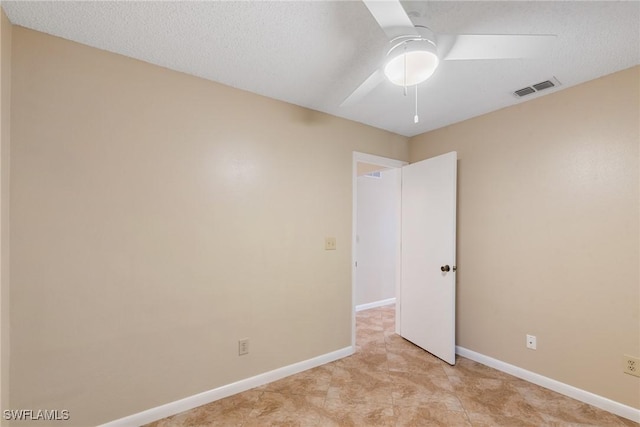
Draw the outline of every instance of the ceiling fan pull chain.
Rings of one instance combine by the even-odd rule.
[[[416,123],[416,125],[419,121],[418,110],[418,84],[416,84],[415,87],[415,110],[414,123]]]

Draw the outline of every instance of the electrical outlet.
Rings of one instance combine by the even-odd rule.
[[[526,347],[533,350],[536,350],[537,346],[537,340],[536,336],[530,335],[526,335]]]
[[[326,237],[325,240],[325,250],[336,250],[336,238],[334,237]]]
[[[247,338],[238,341],[238,354],[241,355],[245,355],[249,353],[249,339]]]
[[[635,376],[640,377],[640,358],[633,357],[625,354],[623,357],[623,372]]]

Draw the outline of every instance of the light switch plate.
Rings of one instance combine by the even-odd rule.
[[[334,237],[326,237],[325,240],[325,250],[336,250],[336,238]]]

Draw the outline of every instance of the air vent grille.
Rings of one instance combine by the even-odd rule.
[[[560,83],[554,76],[554,78],[519,89],[513,92],[515,96],[520,98],[549,88],[555,87],[560,85]]]
[[[535,91],[532,87],[526,87],[515,91],[514,94],[520,97],[525,96],[536,92]]]
[[[539,91],[550,88],[555,86],[555,85],[552,81],[548,80],[534,85],[533,84],[533,88],[538,91]]]

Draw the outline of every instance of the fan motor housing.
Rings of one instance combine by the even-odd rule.
[[[391,82],[400,86],[412,86],[420,83],[429,78],[435,71],[439,63],[439,58],[434,33],[426,27],[415,27],[420,36],[413,35],[401,36],[397,37],[389,42],[393,45],[387,53],[387,62],[384,69],[384,73]]]

